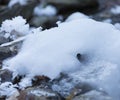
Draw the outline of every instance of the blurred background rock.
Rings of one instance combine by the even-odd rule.
[[[27,19],[28,23],[33,27],[37,27],[42,26],[44,29],[49,28],[56,26],[56,22],[59,21],[63,21],[71,14],[75,12],[81,12],[87,15],[88,15],[96,20],[103,21],[109,19],[111,20],[111,24],[112,23],[120,22],[120,14],[115,14],[111,13],[111,9],[115,7],[116,5],[120,5],[120,0],[24,0],[27,3],[22,3],[23,0],[4,0],[0,0],[0,25],[4,20],[9,19],[13,18],[11,17],[19,16],[19,15],[23,16],[23,18]]]

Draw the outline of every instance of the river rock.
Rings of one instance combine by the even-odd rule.
[[[78,95],[86,93],[92,90],[97,90],[97,87],[92,85],[92,84],[84,82],[78,81],[75,79],[74,79],[68,75],[63,73],[60,74],[62,75],[58,78],[54,80],[53,81],[52,85],[52,89],[58,93],[63,97],[69,100],[72,100],[69,98],[75,97],[73,96]]]
[[[1,34],[0,37],[1,41],[0,39],[0,61],[2,61],[7,58],[10,57],[15,56],[18,52],[19,48],[20,49],[23,42],[22,40],[20,41],[18,41],[16,42],[9,38],[5,38],[3,34]]]
[[[106,94],[102,92],[93,90],[93,91],[88,92],[82,95],[75,96],[73,99],[70,100],[113,100],[111,97]]]
[[[50,89],[44,89],[46,88],[43,89],[39,87],[33,87],[26,89],[20,92],[20,94],[18,98],[18,100],[61,100],[61,97],[56,93]]]
[[[58,7],[59,13],[64,13],[65,12],[66,14],[66,11],[71,11],[78,10],[82,11],[83,8],[89,7],[89,9],[90,9],[94,7],[98,7],[98,1],[96,0],[48,0],[44,1],[47,2],[49,4],[54,5],[57,9]]]
[[[102,21],[114,24],[115,23],[120,23],[120,14],[113,14],[111,10],[112,9],[116,7],[116,5],[120,5],[120,0],[98,0],[100,5],[99,8],[98,12],[92,15],[92,18],[98,21]]]
[[[52,84],[49,83],[50,80],[51,79],[45,76],[35,76],[32,80],[32,85],[35,86],[41,86],[39,85],[43,86],[43,88],[48,86]]]
[[[0,47],[0,61],[2,61],[7,58],[10,57],[11,57],[17,54],[17,50],[13,47]]]
[[[19,16],[20,15],[24,17],[25,19],[30,20],[33,14],[33,10],[34,8],[37,4],[38,3],[37,0],[31,0],[31,2],[27,2],[29,3],[25,5],[15,4],[14,6],[10,7],[7,6],[2,9],[0,9],[0,25],[4,20],[14,18],[12,17]]]
[[[11,82],[12,80],[12,72],[6,69],[2,69],[4,70],[0,70],[0,76],[2,84],[4,82]]]
[[[0,45],[4,43],[10,42],[9,41],[9,39],[5,38],[5,37],[0,35]],[[1,33],[0,32],[0,34],[1,34]]]
[[[57,26],[56,22],[59,20],[60,20],[62,19],[58,16],[50,16],[52,17],[48,16],[35,16],[31,19],[30,24],[31,26],[38,27],[40,26],[45,29],[48,28],[46,29]]]

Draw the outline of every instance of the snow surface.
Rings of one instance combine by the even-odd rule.
[[[120,23],[115,23],[114,25],[119,31],[120,29]]]
[[[33,79],[29,76],[30,77],[26,77],[22,79],[18,85],[19,85],[19,88],[24,89],[29,86],[32,86],[32,80],[30,79]]]
[[[111,12],[116,15],[119,14],[120,14],[120,6],[119,5],[115,6],[115,7],[111,9]]]
[[[69,22],[70,21],[79,19],[84,18],[90,18],[88,16],[80,12],[76,12],[72,14],[66,19],[66,22]]]
[[[101,22],[109,23],[112,23],[112,20],[110,19],[106,19]]]
[[[18,3],[22,5],[25,5],[26,4],[28,0],[10,0],[9,5],[8,3],[8,7],[11,7]]]
[[[0,86],[0,96],[10,96],[14,94],[16,91],[17,93],[17,89],[13,87],[15,86],[10,82],[4,82],[6,83],[2,83]]]
[[[52,16],[56,15],[57,11],[57,9],[53,6],[49,5],[44,8],[40,5],[39,5],[37,6],[36,6],[34,10],[34,14],[40,16],[44,15],[48,16]]]
[[[24,42],[23,46],[21,50],[18,55],[9,60],[4,63],[4,68],[7,68],[11,70],[15,73],[17,73],[21,75],[26,75],[27,77],[31,77],[37,75],[44,75],[49,77],[52,79],[56,78],[60,73],[61,72],[66,72],[70,74],[76,79],[76,78],[81,81],[85,81],[92,82],[98,85],[102,88],[109,94],[115,98],[115,100],[119,100],[120,98],[120,85],[119,87],[120,81],[120,75],[119,77],[120,71],[120,61],[119,63],[120,55],[119,51],[120,49],[120,31],[116,29],[113,25],[107,23],[99,22],[93,20],[88,18],[82,18],[78,20],[73,20],[71,21],[58,24],[58,27],[57,27],[47,30],[41,32],[35,31],[39,34],[32,34],[28,36]],[[85,56],[85,62],[80,62],[76,57],[76,56],[79,52],[80,53]]]
[[[14,18],[13,18],[10,20],[6,20],[3,22],[2,23],[2,24],[0,28],[0,32],[4,32],[6,34],[4,35],[6,38],[11,37],[13,39],[15,39],[19,37],[20,36],[27,35],[29,32],[29,24],[26,24],[26,20],[24,19],[22,18],[24,17],[19,16]]]

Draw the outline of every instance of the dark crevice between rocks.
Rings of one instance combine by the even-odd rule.
[[[19,75],[15,77],[12,81],[13,84],[18,84],[21,80],[23,77],[25,77],[25,76],[21,76]]]
[[[49,77],[43,76],[35,76],[32,80],[32,85],[34,86],[38,86],[44,83],[44,84],[49,83],[50,79]]]
[[[8,4],[10,0],[0,0],[0,5],[7,5]]]
[[[2,95],[4,96],[0,96],[0,100],[6,100],[6,96]]]

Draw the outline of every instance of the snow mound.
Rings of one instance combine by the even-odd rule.
[[[30,74],[37,75],[35,74],[41,75],[43,74],[52,78],[55,78],[60,72],[65,71],[76,69],[78,67],[80,67],[80,63],[76,58],[77,53],[86,54],[91,57],[93,57],[89,59],[100,59],[114,62],[116,63],[119,56],[118,51],[118,47],[120,46],[119,39],[120,35],[119,33],[120,31],[116,30],[112,25],[94,21],[95,20],[87,19],[83,19],[79,20],[73,21],[67,23],[63,23],[58,26],[60,27],[53,28],[49,30],[46,30],[37,34],[30,35],[25,41],[21,51],[17,56],[10,60],[8,65],[11,70],[15,70],[21,74]]]
[[[72,14],[66,19],[66,22],[69,22],[70,21],[79,19],[84,18],[90,18],[88,16],[84,14],[79,12],[76,12]]]
[[[11,70],[15,73],[17,73],[21,75],[26,75],[27,77],[31,76],[40,75],[44,75],[49,77],[52,79],[56,78],[60,73],[60,72],[73,73],[75,72],[75,74],[72,74],[75,79],[80,79],[78,80],[84,81],[93,82],[99,85],[100,83],[100,87],[104,88],[107,92],[115,98],[115,100],[119,100],[120,86],[119,88],[120,81],[119,83],[120,78],[119,73],[120,75],[120,61],[119,63],[120,55],[119,51],[120,49],[120,31],[116,29],[113,25],[107,23],[99,22],[92,20],[93,19],[82,18],[82,19],[70,21],[71,22],[66,22],[59,24],[58,23],[58,27],[56,27],[51,29],[40,32],[36,31],[40,34],[32,34],[28,36],[24,42],[23,46],[21,50],[18,55],[9,60],[4,63],[4,68],[7,68]],[[83,56],[85,61],[79,61],[76,56],[79,53]],[[77,69],[78,73],[76,71]],[[117,92],[112,92],[115,91]]]
[[[7,38],[11,36],[13,39],[18,37],[21,36],[25,35],[29,33],[29,24],[26,24],[26,20],[24,19],[22,18],[24,17],[19,16],[17,17],[11,19],[13,20],[5,20],[2,24],[0,28],[0,32],[5,32],[5,37]]]

